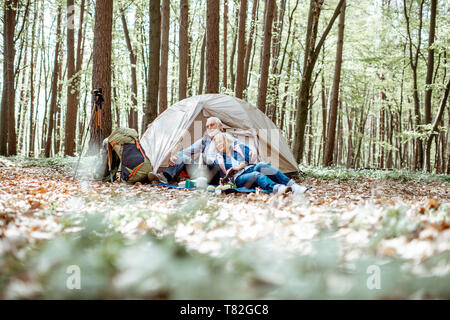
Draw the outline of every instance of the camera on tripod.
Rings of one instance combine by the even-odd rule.
[[[93,92],[95,99],[98,102],[103,102],[102,88],[98,88],[100,89],[94,89]]]
[[[94,95],[99,96],[97,95],[102,95],[102,88],[98,88],[100,89],[94,89],[93,91]]]

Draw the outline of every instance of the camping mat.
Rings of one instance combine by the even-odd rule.
[[[223,190],[222,189],[222,193],[226,194],[233,193],[252,193],[256,192],[256,188],[249,189],[244,187],[241,187],[237,188],[231,188]],[[155,184],[151,186],[160,186],[181,190],[194,190],[199,189],[195,187],[191,188],[180,187],[179,185],[165,184]],[[271,193],[270,191],[262,189],[259,190],[266,193]],[[216,188],[218,186],[216,185],[210,185]]]

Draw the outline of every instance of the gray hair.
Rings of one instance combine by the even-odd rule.
[[[212,120],[218,125],[218,126],[223,125],[223,124],[219,118],[215,117],[209,117],[207,120],[207,121]]]

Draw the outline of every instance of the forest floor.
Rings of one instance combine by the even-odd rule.
[[[298,180],[302,185],[314,187],[304,196],[268,195],[263,193],[222,195],[201,190],[176,190],[142,184],[130,185],[88,180],[90,163],[83,163],[79,178],[72,180],[75,159],[36,160],[0,157],[0,298],[162,298],[183,299],[278,298],[293,299],[316,298],[374,299],[397,298],[450,298],[450,180],[448,176],[399,171],[353,170],[305,168],[306,175]],[[81,290],[68,290],[66,283],[68,266],[81,267]]]

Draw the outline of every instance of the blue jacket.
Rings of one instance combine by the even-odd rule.
[[[233,167],[235,167],[239,165],[243,162],[250,164],[251,159],[250,154],[251,149],[246,145],[242,143],[236,143],[231,157],[226,154],[221,152],[217,154],[216,161],[215,159],[214,164],[219,170],[219,174],[222,179],[228,170]],[[233,180],[245,171],[249,166],[247,166],[238,172],[233,176]]]

